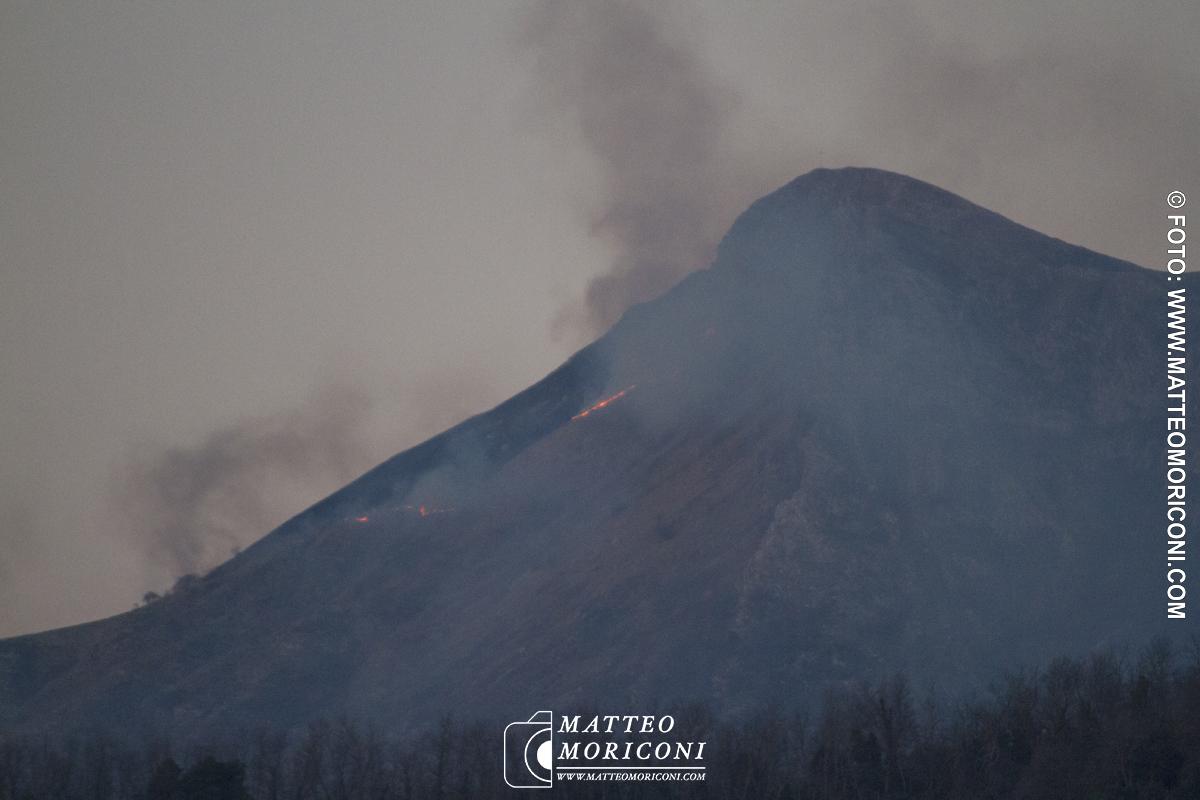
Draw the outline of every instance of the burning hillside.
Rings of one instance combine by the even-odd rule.
[[[587,408],[574,415],[571,419],[573,421],[585,418],[597,411],[604,409],[626,396],[638,386],[634,384],[625,388],[610,396],[603,398]]]

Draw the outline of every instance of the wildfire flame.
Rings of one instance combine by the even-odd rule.
[[[453,513],[456,509],[452,507],[442,507],[422,503],[415,505],[411,504],[390,506],[384,509],[384,517],[388,517],[386,512],[414,513],[424,518],[436,515]],[[351,522],[362,524],[370,522],[370,517],[364,514],[350,517]]]
[[[578,420],[586,417],[593,412],[604,408],[627,395],[631,391],[636,388],[637,384],[633,384],[608,397],[602,399],[586,409],[573,416],[572,421]]]
[[[405,505],[401,508],[406,511],[414,511],[422,518],[438,514],[443,514],[452,512],[456,509],[449,507],[440,507],[422,504],[416,505]]]

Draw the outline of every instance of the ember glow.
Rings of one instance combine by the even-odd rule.
[[[416,504],[394,505],[375,509],[377,522],[381,516],[383,520],[392,519],[395,515],[414,514],[422,518],[427,518],[432,516],[453,513],[456,509],[452,507],[445,507],[424,503]],[[348,517],[349,521],[360,524],[371,522],[371,517],[365,514]]]
[[[444,507],[440,507],[423,504],[417,505],[406,505],[401,508],[406,511],[415,511],[421,517],[427,517],[432,515],[449,513],[454,511],[454,508]]]
[[[636,383],[621,390],[615,394],[601,400],[572,417],[572,421],[584,418],[593,412],[604,408],[623,397],[637,387]]]

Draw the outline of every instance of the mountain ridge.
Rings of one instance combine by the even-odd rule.
[[[1153,625],[1160,552],[1129,532],[1155,530],[1160,392],[1150,392],[1165,331],[1162,275],[1040,234],[931,185],[881,170],[847,168],[809,172],[753,204],[736,220],[711,266],[692,274],[664,296],[630,309],[610,331],[524,392],[386,461],[295,517],[178,595],[108,620],[0,641],[0,727],[45,728],[104,721],[116,727],[194,732],[259,721],[296,726],[315,715],[349,713],[410,725],[448,711],[507,714],[550,703],[712,701],[726,711],[809,698],[826,685],[903,669],[940,684],[970,685],[955,675],[1120,642]]]

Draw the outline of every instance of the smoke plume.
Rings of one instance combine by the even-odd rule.
[[[342,485],[372,463],[372,450],[367,441],[365,423],[371,408],[362,392],[345,386],[322,389],[301,408],[239,422],[212,432],[196,445],[143,452],[132,456],[116,476],[113,494],[121,531],[143,552],[152,566],[172,577],[207,570],[317,499]]]
[[[735,95],[718,84],[691,51],[665,37],[663,21],[645,9],[623,2],[566,3],[545,1],[534,6],[522,29],[521,43],[533,50],[538,91],[551,112],[565,114],[577,127],[582,141],[600,169],[603,185],[590,212],[591,230],[616,252],[608,271],[590,282],[582,305],[562,311],[557,328],[569,327],[586,336],[603,331],[630,305],[657,296],[689,272],[707,264],[721,235],[753,191],[744,189],[748,175],[735,178],[721,158],[726,125],[736,106]]]
[[[1147,221],[1158,217],[1166,191],[1200,182],[1200,169],[1188,143],[1200,134],[1200,91],[1186,77],[1198,62],[1194,49],[1181,48],[1174,31],[1200,17],[1192,8],[1155,15],[1140,7],[1098,8],[1094,15],[1062,14],[1039,3],[949,15],[930,2],[895,3],[867,0],[847,6],[809,6],[771,11],[787,38],[787,60],[770,62],[780,71],[770,89],[740,81],[738,96],[717,76],[713,48],[691,49],[673,34],[685,28],[659,4],[647,8],[627,2],[555,2],[540,0],[522,20],[520,44],[533,54],[535,88],[546,110],[569,121],[599,170],[599,186],[588,209],[590,228],[615,251],[609,270],[589,283],[583,302],[562,312],[558,327],[589,338],[608,327],[628,306],[663,292],[691,270],[705,266],[722,234],[752,199],[817,166],[878,166],[927,180],[1047,233],[1149,266],[1161,266],[1161,230]],[[780,106],[807,109],[805,115],[778,116]]]

